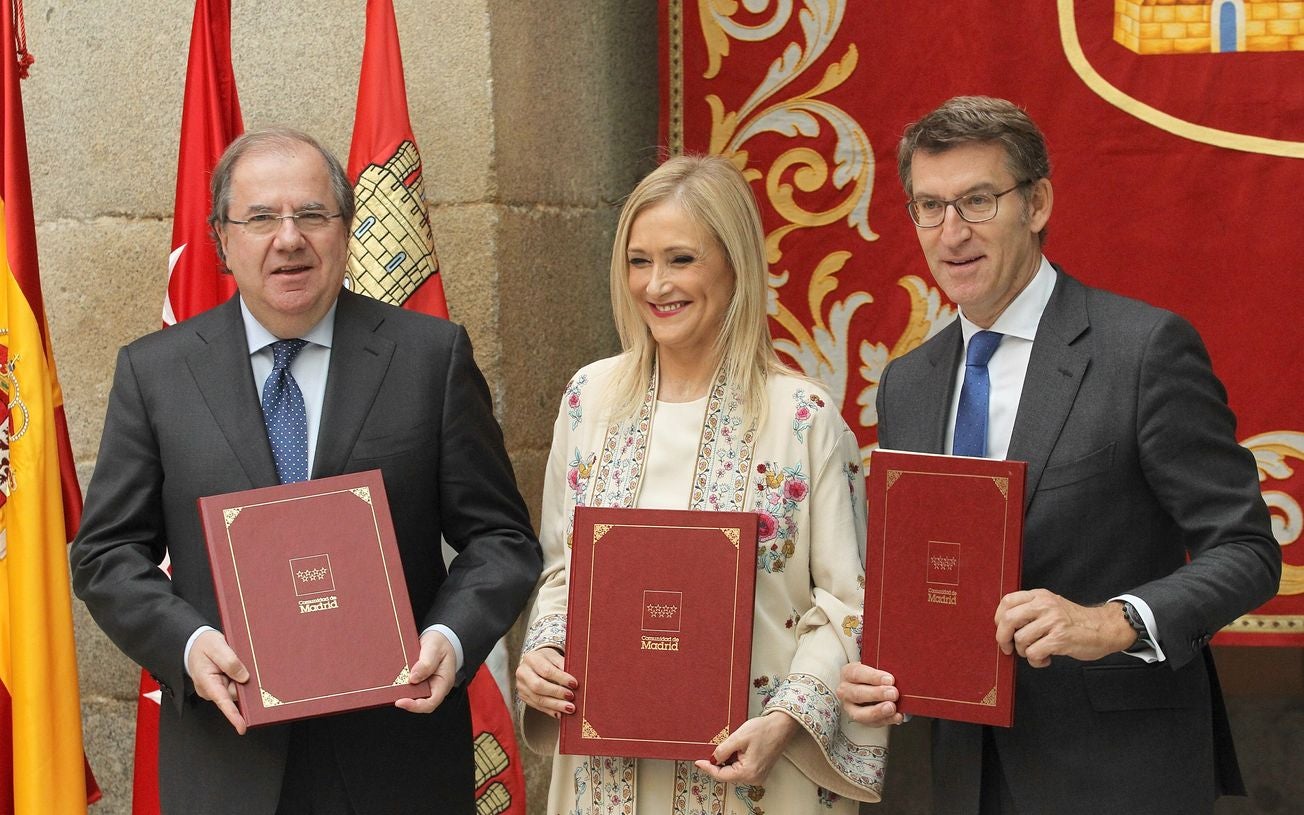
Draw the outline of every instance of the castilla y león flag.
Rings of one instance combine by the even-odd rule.
[[[355,291],[413,310],[447,318],[448,314],[423,193],[422,164],[410,123],[397,29],[391,0],[368,0],[365,41],[348,171],[355,184],[357,212],[350,244],[350,258],[347,284]]]
[[[952,96],[977,94],[1007,98],[1027,110],[1048,137],[1055,205],[1045,249],[1047,257],[1081,280],[1179,313],[1199,329],[1238,419],[1237,440],[1252,452],[1285,562],[1278,596],[1218,634],[1221,644],[1304,645],[1304,414],[1299,396],[1304,359],[1304,274],[1300,273],[1298,194],[1304,184],[1304,4],[1269,0],[1062,0],[1034,3],[954,3],[945,5],[914,2],[722,3],[709,0],[662,0],[662,132],[672,152],[708,152],[731,156],[753,184],[767,234],[771,327],[781,356],[829,385],[867,453],[877,441],[876,391],[886,364],[949,323],[956,313],[932,280],[906,209],[894,154],[904,128]]]
[[[62,398],[47,329],[39,275],[24,120],[19,78],[29,61],[20,63],[15,28],[20,22],[9,0],[0,0],[0,74],[3,84],[0,174],[0,285],[0,812],[4,815],[66,815],[86,812],[87,801],[100,795],[83,754],[78,679],[65,546],[80,520],[81,500],[67,435]]]
[[[209,186],[211,171],[228,144],[244,130],[231,60],[230,0],[197,0],[193,19],[181,122],[172,240],[162,318],[165,325],[175,324],[226,301],[235,291],[233,278],[222,271],[206,222],[210,207]],[[157,815],[160,810],[158,785],[159,687],[150,676],[142,670],[137,703],[132,815]]]
[[[423,192],[421,159],[410,123],[397,27],[391,0],[367,0],[365,41],[348,172],[355,185],[357,211],[350,243],[350,260],[346,284],[354,291],[416,311],[447,318],[448,314]],[[483,664],[468,687],[474,742],[477,815],[525,815],[524,779],[511,719],[498,684]]]

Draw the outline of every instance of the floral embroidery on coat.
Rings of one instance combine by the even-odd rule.
[[[567,476],[567,484],[572,494],[573,500],[573,506],[585,506],[584,499],[597,455],[591,452],[586,458],[579,449],[575,448],[569,466]]]
[[[806,500],[810,489],[808,477],[802,472],[800,464],[787,468],[780,468],[775,462],[763,462],[755,466],[753,498],[753,509],[759,513],[758,548],[757,568],[768,573],[782,572],[795,552],[798,529],[795,516],[800,505]]]
[[[738,799],[742,801],[748,815],[766,815],[766,809],[759,805],[765,794],[765,788],[761,785],[737,785],[734,790]]]
[[[831,809],[842,797],[822,787],[817,787],[819,802],[823,807]]]
[[[577,806],[570,811],[569,815],[587,815],[582,809],[580,803],[585,800],[585,793],[587,789],[587,782],[585,777],[588,772],[587,764],[585,764],[575,770],[573,778],[574,793]]]
[[[863,617],[859,615],[847,615],[842,622],[842,629],[845,636],[854,640],[858,651],[861,649],[863,636]]]
[[[761,707],[763,708],[768,705],[781,683],[780,678],[763,675],[753,679],[752,683],[754,691],[761,701]]]
[[[586,814],[591,813],[601,813],[601,815],[633,815],[635,803],[635,768],[633,762],[627,759],[608,757],[591,757],[585,760],[584,765],[589,770],[592,800],[597,809],[586,810]]]
[[[690,761],[676,761],[675,766],[675,774],[673,796],[673,815],[723,815],[724,805],[725,784],[717,781],[698,770]]]
[[[797,623],[799,622],[801,614],[797,609],[793,609],[792,614],[787,617],[784,622],[785,629],[792,630]]]
[[[795,436],[799,442],[804,442],[803,433],[810,427],[812,418],[816,412],[824,407],[826,403],[820,395],[813,393],[808,396],[804,389],[799,389],[792,395],[796,404],[792,425]]]
[[[588,381],[588,374],[583,374],[569,383],[565,392],[566,408],[570,421],[570,427],[573,431],[582,421],[583,409],[581,395],[581,390]]]
[[[696,509],[709,509],[719,511],[737,511],[745,503],[755,426],[744,429],[741,404],[736,393],[720,374],[710,392],[699,445],[698,456],[694,471],[690,507]]]
[[[842,470],[844,477],[847,481],[849,496],[852,503],[853,512],[855,512],[857,496],[856,493],[856,485],[860,480],[861,464],[857,462],[847,462],[843,464]]]
[[[566,623],[566,614],[551,614],[540,617],[531,624],[526,634],[522,648],[522,653],[527,653],[540,647],[553,646],[564,648],[566,637],[565,631]]]

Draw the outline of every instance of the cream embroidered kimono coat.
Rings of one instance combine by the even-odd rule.
[[[768,409],[760,427],[748,429],[732,390],[719,380],[706,398],[686,405],[658,404],[653,383],[637,416],[611,428],[605,423],[603,400],[616,368],[616,357],[581,368],[566,388],[556,425],[545,480],[541,526],[545,565],[523,650],[553,645],[564,650],[570,537],[575,505],[631,506],[680,509],[750,510],[760,513],[749,716],[782,709],[803,725],[762,786],[719,784],[687,762],[555,755],[547,815],[726,815],[801,815],[820,812],[855,813],[857,800],[879,801],[885,769],[887,733],[845,720],[834,692],[842,665],[859,658],[866,504],[859,446],[830,398],[812,382],[788,376],[771,375],[767,385]],[[538,752],[555,753],[558,728],[554,718],[525,707],[522,724],[527,744]],[[682,483],[667,483],[666,468],[655,465],[659,452],[662,462],[684,459]]]

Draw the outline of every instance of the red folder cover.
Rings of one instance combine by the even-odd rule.
[[[393,703],[396,699],[429,697],[429,685],[408,683],[409,666],[419,657],[419,644],[380,470],[370,471],[198,499],[224,635],[252,676],[238,688],[238,706],[250,727]]]
[[[710,759],[716,746],[747,719],[758,515],[748,512],[683,511],[577,507],[569,574],[566,670],[578,679],[574,715],[562,716],[559,751],[564,754],[621,756],[685,760]]]
[[[897,708],[904,713],[1009,727],[1014,721],[1014,655],[1003,655],[995,642],[995,612],[1003,595],[1019,589],[1020,581],[1026,463],[879,450],[872,454],[867,485],[870,503],[866,566],[865,626],[861,661],[891,673],[901,696]]]

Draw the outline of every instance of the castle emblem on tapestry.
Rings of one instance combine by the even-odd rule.
[[[1174,54],[1285,51],[1304,51],[1304,4],[1275,0],[1122,0],[1114,5],[1114,40],[1138,54]]]

